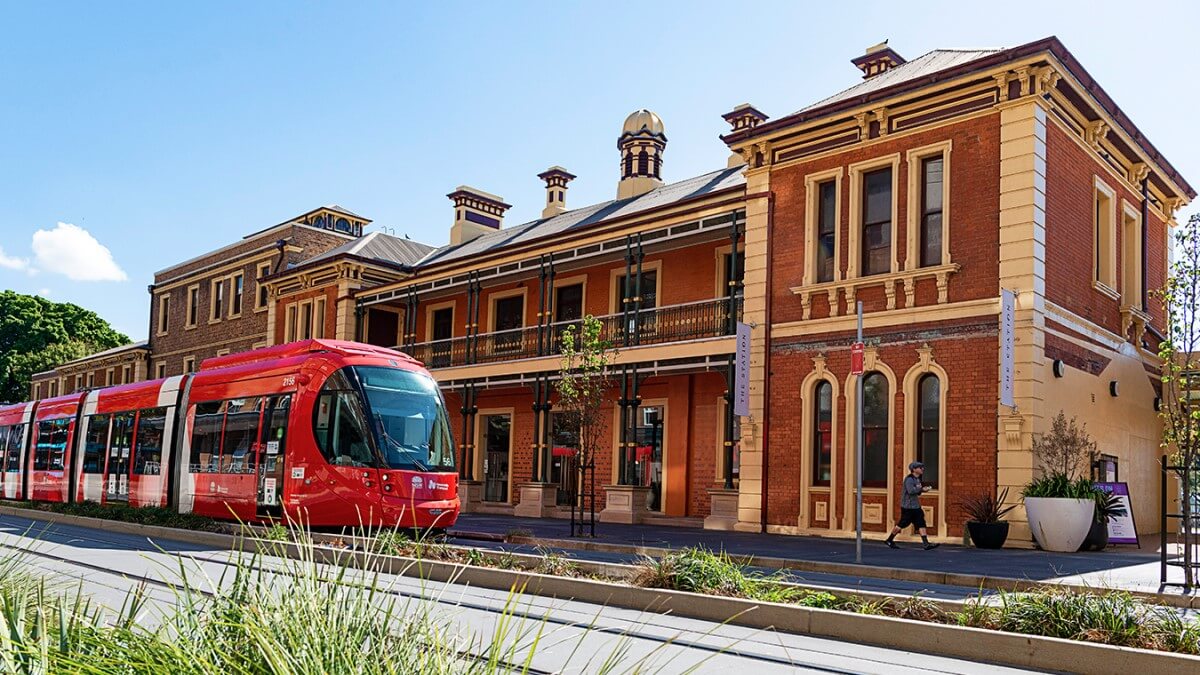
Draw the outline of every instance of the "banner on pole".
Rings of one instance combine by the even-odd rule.
[[[1000,321],[1000,348],[1001,352],[1000,385],[1000,401],[1003,406],[1015,407],[1014,393],[1015,369],[1015,295],[1012,290],[1002,289],[1002,301]]]
[[[735,372],[733,387],[734,391],[734,414],[741,416],[750,416],[750,358],[751,328],[749,324],[742,322],[738,322],[736,332]]]
[[[865,344],[862,342],[854,342],[851,348],[851,375],[863,375],[865,368]]]

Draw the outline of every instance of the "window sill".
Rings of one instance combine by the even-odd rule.
[[[214,319],[209,319],[207,323],[209,324],[207,325],[214,325],[220,323],[222,319],[218,318]]]
[[[263,312],[267,310],[269,306],[265,305],[260,307],[256,307],[254,310],[255,313]]]
[[[858,289],[880,285],[884,286],[888,310],[896,309],[896,295],[898,286],[903,290],[906,307],[913,307],[915,300],[915,284],[917,280],[931,278],[936,279],[938,292],[938,304],[948,303],[948,281],[951,274],[956,273],[960,268],[956,263],[903,271],[801,286],[790,288],[791,292],[800,297],[804,321],[810,319],[812,297],[822,294],[827,295],[830,307],[830,317],[839,315],[839,292],[846,298],[847,313],[854,303]]]
[[[183,328],[186,330],[193,330],[197,328],[199,326],[196,324],[189,324],[191,325],[187,325]]]
[[[1099,281],[1093,281],[1093,288],[1114,300],[1120,300],[1120,294],[1119,292],[1103,282]]]

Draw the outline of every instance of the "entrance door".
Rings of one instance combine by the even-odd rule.
[[[134,432],[135,412],[115,414],[112,419],[112,432],[105,474],[105,501],[127,502],[129,498],[129,473]]]
[[[552,450],[550,480],[558,486],[557,495],[557,505],[571,506],[576,495],[578,480],[578,463],[579,431],[565,424],[566,418],[563,414],[552,414],[551,420]]]
[[[265,403],[262,425],[262,441],[259,447],[260,460],[258,466],[257,510],[259,515],[281,517],[282,490],[284,483],[286,434],[290,404],[290,395],[268,397]]]
[[[647,507],[653,511],[662,511],[662,504],[664,421],[664,408],[660,406],[646,406],[641,408],[636,432],[635,467],[638,484],[651,488]]]
[[[524,296],[518,295],[499,299],[495,301],[494,306],[495,315],[494,326],[496,333],[494,339],[494,348],[496,353],[506,353],[520,350],[524,315]]]
[[[562,333],[574,322],[578,322],[583,317],[583,285],[579,283],[555,288],[554,303],[555,343],[556,349],[560,342]]]
[[[484,501],[508,503],[509,457],[511,433],[511,420],[508,414],[502,415],[486,415],[484,427],[484,473],[485,477],[484,494]]]
[[[433,344],[431,364],[432,367],[446,367],[451,365],[451,341],[453,330],[453,307],[448,307],[436,310],[432,314],[432,324],[431,328]]]

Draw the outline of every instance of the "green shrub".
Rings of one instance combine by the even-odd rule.
[[[1022,496],[1026,498],[1052,498],[1093,499],[1096,491],[1093,481],[1082,477],[1073,480],[1062,474],[1054,473],[1037,477],[1023,487]]]
[[[181,514],[170,508],[164,507],[136,507],[121,503],[102,504],[91,502],[56,503],[21,501],[19,502],[5,502],[6,505],[22,508],[70,515],[156,526],[203,531],[225,532],[230,530],[230,524],[194,514]]]

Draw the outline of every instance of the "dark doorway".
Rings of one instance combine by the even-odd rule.
[[[395,347],[398,341],[399,315],[393,312],[375,309],[370,309],[368,316],[367,342],[373,345],[385,347]]]
[[[484,473],[485,479],[483,501],[508,503],[509,461],[511,422],[509,415],[485,415],[484,432]]]
[[[550,480],[558,486],[557,495],[557,504],[565,506],[573,505],[577,490],[578,472],[579,430],[567,423],[567,416],[560,414],[552,414],[551,423],[552,449]]]
[[[431,367],[446,367],[451,365],[451,340],[453,333],[453,307],[447,307],[433,311],[431,319],[431,329],[433,341]]]
[[[580,283],[557,287],[554,294],[554,308],[553,321],[555,325],[555,346],[560,345],[561,336],[568,327],[575,324],[583,317],[583,284]]]

